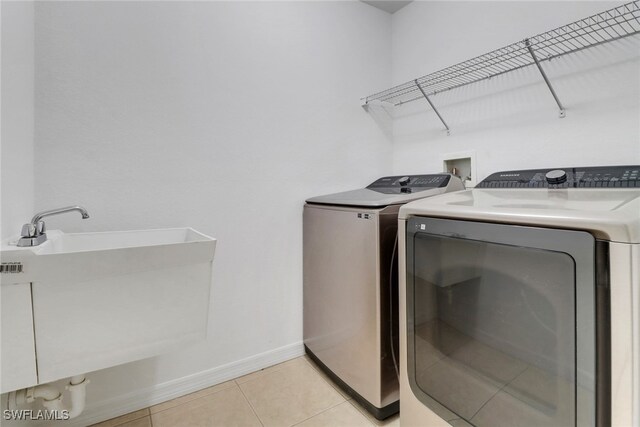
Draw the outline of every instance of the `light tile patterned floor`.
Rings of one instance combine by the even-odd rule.
[[[225,427],[244,426],[287,427],[291,426],[310,427],[366,427],[379,426],[398,427],[400,418],[396,415],[382,422],[376,420],[341,390],[307,357],[303,356],[245,376],[157,405],[97,424],[92,427],[198,427],[221,426]]]

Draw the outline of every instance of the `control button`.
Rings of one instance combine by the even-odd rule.
[[[397,182],[402,186],[406,186],[410,181],[410,177],[406,176],[399,178]]]
[[[554,170],[547,172],[545,176],[546,179],[549,184],[560,184],[566,182],[567,178],[566,172],[563,170]]]

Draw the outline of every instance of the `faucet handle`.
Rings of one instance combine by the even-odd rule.
[[[21,233],[22,238],[23,237],[34,237],[36,234],[36,229],[37,231],[36,225],[35,225],[31,223],[28,223],[23,225]]]

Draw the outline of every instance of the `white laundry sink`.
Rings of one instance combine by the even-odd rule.
[[[37,383],[43,383],[165,353],[206,338],[212,267],[216,240],[189,228],[89,233],[63,233],[55,230],[47,232],[48,240],[39,246],[20,248],[3,241],[2,262],[8,272],[2,274],[2,295],[14,295],[11,306],[25,306],[19,312],[32,312],[33,349],[37,348]],[[14,356],[11,350],[5,350],[5,344],[11,342],[25,342],[24,332],[29,328],[22,328],[22,338],[18,339],[3,311],[2,316],[2,391],[8,391],[9,387],[33,385],[33,376],[19,375],[13,364]],[[15,296],[20,287],[25,288],[20,297]],[[5,381],[5,373],[15,379]]]
[[[212,240],[190,228],[180,228],[178,229],[165,229],[82,233],[63,233],[59,231],[48,232],[48,241],[39,246],[32,248],[37,255],[95,251],[99,250],[118,249],[176,244]]]

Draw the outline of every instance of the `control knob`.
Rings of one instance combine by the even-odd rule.
[[[559,170],[552,170],[546,173],[545,177],[548,183],[551,184],[561,184],[567,181],[567,176],[566,171],[562,170],[557,169]]]
[[[398,183],[402,186],[406,186],[410,181],[410,177],[406,176],[399,178]]]

